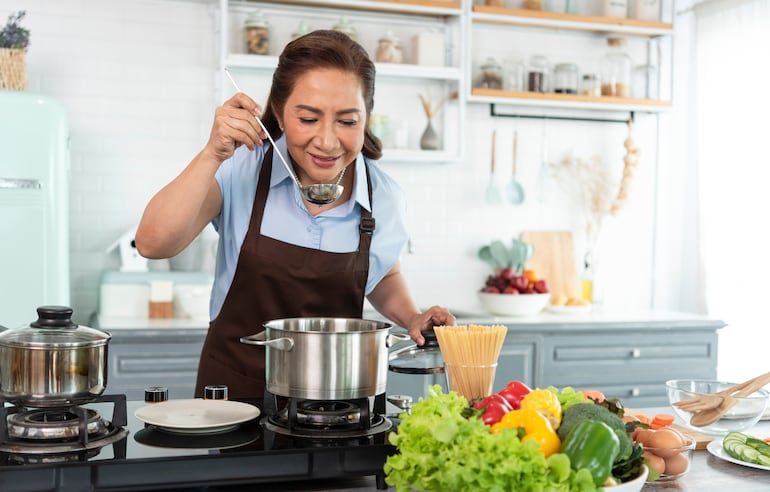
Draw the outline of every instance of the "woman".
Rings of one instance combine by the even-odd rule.
[[[422,313],[416,308],[400,270],[398,258],[406,243],[403,195],[395,182],[382,171],[375,159],[381,158],[381,144],[366,127],[373,107],[375,68],[364,49],[345,35],[334,31],[316,31],[289,43],[281,54],[264,115],[255,101],[240,92],[217,108],[209,142],[179,175],[148,203],[135,238],[140,255],[150,258],[168,258],[181,252],[210,221],[220,235],[211,305],[211,325],[202,351],[196,388],[198,398],[206,384],[227,384],[232,398],[262,397],[265,386],[264,351],[239,343],[239,337],[257,332],[263,321],[291,317],[362,317],[364,295],[377,310],[395,323],[404,327],[418,344],[425,342],[420,331],[435,325],[456,323],[447,309],[435,306]],[[278,150],[288,159],[302,185],[340,182],[345,189],[338,201],[321,206],[304,201],[290,175],[275,154]],[[276,142],[277,149],[272,149],[256,120],[258,115]]]

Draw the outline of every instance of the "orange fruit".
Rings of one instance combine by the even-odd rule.
[[[540,279],[539,278],[536,271],[531,269],[529,270],[524,270],[523,275],[526,278],[531,282],[535,282]]]

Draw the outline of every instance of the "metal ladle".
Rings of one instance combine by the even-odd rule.
[[[299,189],[300,193],[306,201],[320,206],[332,203],[339,199],[344,190],[344,186],[340,184],[347,168],[346,166],[340,173],[335,184],[315,184],[303,186],[282,154],[279,150],[274,140],[259,118],[255,116],[257,122],[267,136],[275,151],[291,177],[294,181]],[[233,85],[237,92],[242,92],[228,70],[224,68],[224,71]]]

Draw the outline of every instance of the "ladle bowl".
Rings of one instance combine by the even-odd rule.
[[[345,172],[345,168],[340,173],[336,183],[330,184],[314,184],[303,186],[291,167],[288,162],[278,148],[274,140],[262,122],[261,119],[255,116],[255,118],[261,128],[265,133],[268,139],[273,146],[274,151],[279,158],[297,186],[304,200],[316,205],[323,206],[334,202],[339,199],[344,191],[344,186],[340,184]],[[224,71],[233,85],[237,92],[242,92],[229,71],[225,67]]]

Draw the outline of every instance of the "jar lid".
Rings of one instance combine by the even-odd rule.
[[[607,42],[609,46],[622,46],[626,44],[626,42],[625,38],[618,38],[610,37],[612,38],[607,38]]]
[[[64,306],[43,306],[37,308],[38,319],[28,325],[24,325],[17,328],[3,331],[0,335],[0,345],[5,346],[39,349],[59,348],[92,347],[106,345],[111,338],[110,333],[97,329],[78,325],[72,321],[71,317],[73,312],[72,308]]]
[[[488,57],[482,65],[481,68],[486,70],[487,69],[502,69],[501,65],[499,63],[496,58],[492,57]]]
[[[578,66],[574,63],[560,63],[555,66],[555,70],[558,71],[571,71],[575,72],[578,71]]]
[[[297,38],[303,36],[307,34],[311,31],[310,27],[306,21],[305,20],[301,20],[295,32],[292,33],[292,38]]]
[[[381,42],[386,41],[390,41],[396,44],[400,43],[400,39],[396,36],[392,30],[388,30],[383,37],[378,40]]]
[[[268,23],[265,17],[263,12],[260,10],[256,10],[249,15],[246,19],[245,23],[246,27],[267,27]]]
[[[334,30],[346,32],[354,31],[354,27],[350,22],[347,16],[342,15],[338,22],[333,27]]]
[[[444,362],[440,350],[436,336],[432,329],[422,333],[425,340],[424,345],[420,346],[413,344],[391,352],[389,359],[389,370],[393,372],[407,374],[423,374],[421,375],[444,373]]]

